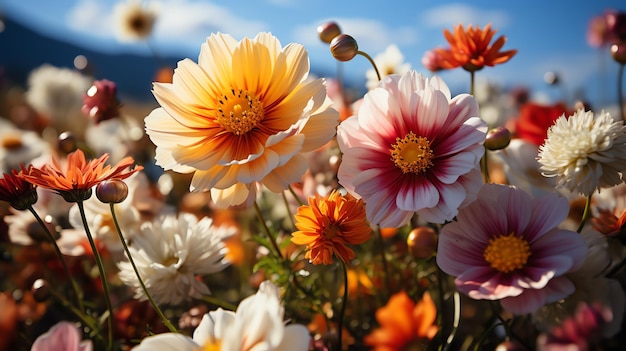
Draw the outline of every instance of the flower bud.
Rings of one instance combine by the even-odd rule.
[[[506,128],[501,126],[496,128],[491,129],[487,134],[486,139],[484,145],[489,150],[498,150],[506,148],[509,144],[511,140],[511,132]]]
[[[626,64],[626,43],[620,42],[622,43],[613,44],[611,47],[611,54],[614,60],[619,63],[623,65],[624,64]]]
[[[33,296],[36,301],[41,302],[46,301],[50,297],[51,293],[51,289],[50,285],[46,280],[42,279],[38,279],[33,282],[31,289]]]
[[[67,131],[65,131],[59,135],[57,144],[60,151],[64,153],[68,154],[77,150],[78,147],[76,138],[71,132]]]
[[[437,233],[430,227],[423,226],[412,229],[407,238],[407,244],[409,249],[414,258],[424,259],[428,258],[432,256],[436,250],[438,239]]]
[[[330,46],[330,50],[332,54],[337,60],[342,61],[349,61],[357,55],[358,51],[358,45],[356,41],[351,35],[341,34],[332,39]]]
[[[323,42],[329,44],[337,36],[341,34],[341,30],[337,23],[333,22],[329,22],[322,24],[317,27],[317,31],[320,38]]]
[[[124,181],[112,179],[103,182],[97,185],[96,190],[96,195],[99,200],[104,203],[119,203],[123,201],[127,198],[128,192],[128,187]]]
[[[94,82],[87,92],[83,97],[83,101],[82,112],[89,117],[94,120],[96,124],[102,121],[118,117],[120,105],[117,98],[117,91],[116,84],[110,80],[102,79]]]

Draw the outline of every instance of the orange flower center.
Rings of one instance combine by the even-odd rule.
[[[489,263],[491,267],[503,273],[508,273],[524,267],[527,262],[528,258],[531,254],[528,242],[523,238],[515,236],[513,232],[508,235],[501,235],[489,240],[489,244],[483,253],[485,260]]]
[[[430,141],[424,137],[418,137],[414,132],[410,132],[403,138],[396,138],[396,143],[392,145],[391,157],[396,167],[402,170],[403,173],[411,173],[416,174],[423,173],[433,165],[432,161],[433,153],[430,147]]]
[[[8,150],[14,150],[19,148],[23,146],[22,138],[18,137],[20,136],[8,134],[10,135],[5,135],[1,142],[2,147]]]
[[[216,121],[226,130],[236,135],[242,135],[248,132],[257,126],[264,118],[264,112],[262,102],[255,96],[244,90],[239,90],[231,89],[231,91],[218,100],[221,105],[218,111]]]
[[[220,341],[217,341],[213,342],[208,342],[201,347],[200,351],[220,351],[221,349],[221,343]]]
[[[340,232],[340,226],[336,223],[333,222],[328,225],[324,226],[323,230],[324,236],[327,239],[332,239],[336,237]]]

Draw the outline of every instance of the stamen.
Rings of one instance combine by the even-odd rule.
[[[236,135],[242,135],[248,132],[257,126],[264,118],[264,113],[262,103],[256,96],[252,95],[246,90],[239,90],[231,89],[230,94],[226,94],[220,98],[218,98],[218,102],[223,106],[218,108],[218,114],[216,120],[224,129]]]
[[[391,159],[398,168],[402,170],[403,173],[410,173],[417,174],[422,173],[429,169],[433,165],[432,160],[433,156],[433,152],[430,148],[430,141],[424,137],[418,137],[414,132],[410,132],[403,138],[396,138],[396,143],[392,145],[391,154]]]
[[[489,244],[483,252],[484,259],[489,263],[491,267],[503,273],[508,273],[523,268],[526,264],[531,254],[530,247],[527,241],[522,237],[515,236],[514,232],[509,234],[497,236],[489,240]]]

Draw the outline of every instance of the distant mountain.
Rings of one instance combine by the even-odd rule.
[[[116,82],[120,95],[124,97],[139,101],[146,101],[153,100],[151,90],[153,81],[159,68],[166,67],[174,68],[176,64],[181,58],[165,57],[159,62],[153,57],[125,54],[107,54],[86,49],[42,35],[9,18],[4,18],[5,28],[0,34],[0,67],[7,79],[17,84],[25,86],[27,77],[32,70],[46,63],[59,67],[74,68],[74,58],[79,55],[85,56],[88,60],[90,73],[97,79],[105,78]]]

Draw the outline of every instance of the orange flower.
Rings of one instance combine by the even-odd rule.
[[[483,29],[475,28],[470,25],[465,30],[461,24],[455,28],[453,34],[444,29],[444,34],[451,47],[450,49],[434,49],[436,53],[440,55],[440,66],[444,69],[450,69],[462,67],[466,70],[471,72],[479,70],[486,66],[493,66],[509,61],[517,52],[517,50],[512,50],[501,52],[500,50],[506,42],[506,36],[500,36],[491,46],[490,43],[496,31],[491,29],[491,24],[489,24]]]
[[[59,194],[68,202],[77,202],[85,200],[91,196],[93,187],[108,179],[122,180],[139,171],[144,167],[138,166],[127,172],[127,168],[134,164],[134,160],[130,157],[123,158],[116,166],[104,165],[110,155],[105,154],[99,158],[87,162],[84,153],[79,149],[68,155],[67,160],[66,171],[61,170],[59,160],[52,158],[52,164],[46,164],[39,168],[32,167],[27,174],[21,172],[18,176],[31,183],[38,186],[56,191]]]
[[[334,190],[324,198],[318,195],[309,198],[309,205],[300,206],[295,216],[297,231],[292,234],[292,242],[299,245],[307,245],[309,250],[305,256],[314,264],[323,264],[327,265],[333,263],[333,254],[345,263],[356,257],[354,251],[347,246],[347,244],[355,245],[362,244],[371,237],[371,229],[366,219],[364,206],[361,199],[357,200],[351,195],[342,196],[338,191]]]
[[[437,312],[436,308],[428,292],[424,293],[423,297],[417,304],[408,296],[406,292],[402,291],[392,296],[388,301],[387,305],[377,310],[376,315],[376,319],[381,326],[365,337],[365,344],[372,346],[372,351],[387,351],[415,349],[427,350],[427,342],[435,336],[438,331],[438,327],[434,324]]]

